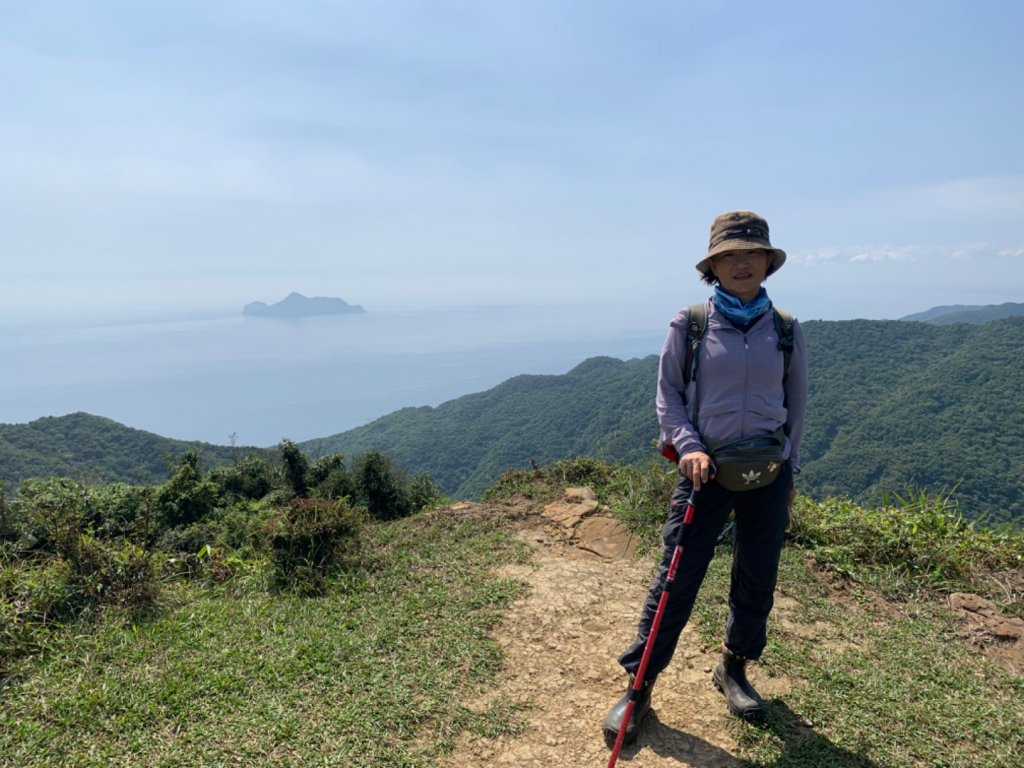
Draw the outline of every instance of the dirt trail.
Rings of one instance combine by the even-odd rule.
[[[535,548],[532,564],[507,568],[504,574],[528,583],[529,593],[515,605],[494,634],[506,653],[506,663],[491,696],[528,705],[521,715],[528,725],[522,734],[497,739],[462,736],[448,764],[451,768],[483,768],[492,766],[592,768],[606,765],[609,754],[599,727],[604,714],[625,689],[626,677],[615,659],[633,637],[640,607],[653,571],[653,563],[599,556],[580,548],[568,535],[571,529],[538,515],[527,515],[521,535]],[[705,648],[688,626],[670,667],[660,676],[654,693],[653,709],[643,723],[637,744],[623,749],[619,764],[639,768],[672,767],[733,768],[742,764],[732,756],[736,745],[728,734],[725,702],[711,683],[711,670],[717,662],[717,649]],[[775,696],[785,693],[790,681],[777,677],[769,678],[755,668],[750,678],[763,694]]]
[[[589,489],[566,489],[564,500],[543,506],[458,504],[452,510],[488,514],[514,513],[521,522],[519,534],[534,550],[531,564],[508,567],[503,574],[528,584],[527,594],[515,604],[493,634],[506,653],[506,663],[489,695],[468,705],[482,710],[493,700],[522,704],[525,729],[517,735],[494,739],[463,735],[446,765],[450,768],[603,768],[610,756],[599,726],[605,713],[625,689],[626,677],[615,660],[634,635],[638,613],[655,566],[651,557],[641,562],[630,556],[634,543],[628,533],[601,509]],[[738,768],[737,750],[724,701],[711,682],[711,672],[718,659],[718,647],[706,648],[690,626],[686,629],[670,666],[660,675],[653,696],[653,709],[641,726],[638,743],[623,750],[618,765],[633,768]],[[999,615],[992,604],[975,595],[953,595],[949,603],[958,619],[957,634],[1012,674],[1024,669],[1024,621]],[[778,593],[773,614],[781,629],[834,644],[832,628],[822,622],[803,624],[795,618],[799,605],[794,598]],[[767,699],[782,698],[790,692],[795,682],[782,675],[770,677],[756,664],[748,671],[753,683]],[[838,591],[835,599],[848,599]]]

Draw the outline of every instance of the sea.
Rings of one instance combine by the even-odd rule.
[[[286,319],[242,316],[236,312],[170,319],[75,321],[0,325],[0,423],[18,423],[83,411],[170,438],[202,441],[220,445],[271,446],[286,438],[301,441],[337,434],[405,407],[434,406],[467,394],[484,391],[519,374],[562,375],[589,357],[608,356],[625,360],[659,353],[671,312],[634,314],[606,306],[515,305],[383,310],[356,314]]]

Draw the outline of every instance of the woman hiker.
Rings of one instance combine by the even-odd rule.
[[[709,250],[696,266],[704,281],[715,288],[709,302],[680,311],[672,321],[660,358],[656,403],[663,452],[678,463],[679,476],[663,533],[665,547],[661,564],[644,603],[636,638],[619,658],[633,685],[662,590],[688,499],[693,491],[695,512],[674,583],[623,742],[635,742],[639,724],[650,709],[653,682],[670,661],[712,557],[717,539],[731,511],[735,512],[735,523],[729,608],[721,660],[711,676],[732,714],[749,719],[762,715],[764,702],[745,676],[745,665],[760,658],[766,644],[766,623],[772,606],[780,556],[795,490],[793,477],[799,470],[799,451],[805,413],[807,381],[804,339],[799,324],[785,312],[774,309],[762,283],[785,263],[786,254],[770,244],[768,223],[756,213],[735,210],[716,217],[711,228]],[[601,727],[610,746],[616,740],[629,699],[629,689],[605,716]]]

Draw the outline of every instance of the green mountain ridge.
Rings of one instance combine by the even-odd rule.
[[[954,490],[967,516],[1005,520],[1024,517],[1024,335],[1024,317],[967,327],[914,324],[897,321],[812,321],[804,324],[810,363],[810,390],[800,489],[816,497],[845,496],[867,503],[920,490],[941,494]],[[434,408],[406,409],[347,432],[301,444],[311,454],[386,451],[410,471],[429,473],[443,489],[458,496],[475,497],[505,470],[572,456],[590,456],[639,465],[657,459],[652,443],[658,432],[653,404],[657,357],[626,361],[603,358],[590,359],[563,376],[518,376],[487,392],[458,399]]]
[[[979,324],[1004,318],[1024,315],[1024,303],[1007,302],[999,305],[950,305],[934,307],[923,312],[913,314],[900,318],[900,320],[925,322],[935,324],[947,324],[962,323]]]
[[[264,450],[260,448],[220,446],[198,441],[176,440],[126,426],[108,418],[79,412],[58,417],[46,417],[24,424],[0,424],[0,482],[7,482],[12,489],[21,479],[29,477],[64,476],[97,483],[114,482],[143,483],[166,480],[174,460],[189,449],[199,450],[208,465],[228,464],[241,454]]]
[[[1024,517],[1024,320],[1020,316],[978,325],[948,325],[886,321],[810,321],[804,324],[810,363],[810,398],[799,490],[818,498],[841,496],[867,503],[920,490],[941,494],[952,490],[965,515],[1001,521]],[[604,357],[588,359],[564,375],[514,377],[487,391],[461,397],[434,407],[405,408],[350,431],[300,443],[314,457],[338,452],[351,457],[374,450],[389,454],[410,473],[428,473],[444,491],[458,498],[476,498],[505,471],[546,464],[567,457],[588,456],[637,465],[660,461],[652,443],[658,433],[653,404],[657,359],[654,355],[627,361]],[[255,450],[169,440],[82,413],[17,425],[0,425],[0,478],[12,486],[24,477],[57,474],[101,481],[145,481],[166,476],[169,459],[191,447],[199,448],[206,464],[226,463]]]

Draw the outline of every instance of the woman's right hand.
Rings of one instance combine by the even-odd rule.
[[[692,481],[694,491],[698,491],[703,483],[707,483],[714,473],[714,465],[709,455],[702,451],[693,451],[681,457],[678,463],[679,473]]]

